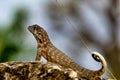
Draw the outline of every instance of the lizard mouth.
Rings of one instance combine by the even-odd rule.
[[[35,33],[33,32],[34,30],[32,26],[28,26],[28,30],[32,33]]]

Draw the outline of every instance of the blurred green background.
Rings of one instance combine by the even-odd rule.
[[[21,1],[15,0],[1,0],[0,3],[0,62],[15,61],[34,61],[34,60],[36,53],[36,42],[33,36],[30,32],[28,32],[27,28],[29,25],[38,24],[46,29],[49,34],[50,38],[54,45],[58,47],[61,50],[71,56],[73,60],[80,65],[85,67],[89,69],[93,69],[95,70],[100,68],[100,64],[96,63],[91,57],[87,50],[86,50],[82,44],[78,35],[81,34],[89,48],[93,50],[93,51],[97,51],[101,53],[106,59],[109,66],[108,65],[109,68],[116,77],[118,79],[120,79],[120,68],[119,70],[120,64],[120,23],[119,25],[120,19],[120,1],[118,0],[111,0],[107,1],[101,0],[52,0],[34,0],[36,1],[28,0],[19,0]]]

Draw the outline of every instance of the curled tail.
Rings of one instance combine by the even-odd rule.
[[[100,53],[96,52],[92,52],[92,56],[97,62],[101,62],[102,66],[101,69],[100,69],[96,71],[94,71],[94,75],[99,76],[100,76],[105,73],[105,72],[107,69],[107,65],[106,61],[102,55]]]
[[[94,59],[95,60],[98,62],[101,62],[102,66],[100,69],[95,71],[83,68],[83,71],[81,68],[82,74],[82,76],[80,73],[80,77],[83,79],[94,80],[103,80],[99,77],[104,74],[107,68],[107,64],[105,59],[104,58],[100,53],[96,52],[91,52],[92,54],[92,56]],[[79,71],[80,71],[80,70],[79,69]]]

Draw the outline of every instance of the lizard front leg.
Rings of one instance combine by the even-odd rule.
[[[40,61],[42,55],[40,54],[42,53],[40,49],[37,47],[37,54],[35,60],[36,61]]]

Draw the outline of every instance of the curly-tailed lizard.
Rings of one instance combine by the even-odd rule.
[[[92,56],[97,62],[101,62],[102,64],[102,65],[101,69],[95,71],[84,68],[80,66],[76,63],[70,58],[54,46],[51,42],[48,36],[46,31],[41,27],[39,25],[35,24],[36,25],[32,25],[28,27],[28,29],[34,36],[37,41],[38,45],[37,51],[37,55],[35,60],[37,61],[41,60],[40,59],[42,55],[47,61],[58,64],[66,68],[70,68],[76,71],[76,73],[77,71],[79,75],[81,80],[101,80],[100,77],[106,70],[107,65],[105,59],[100,54],[96,52],[92,52]]]

